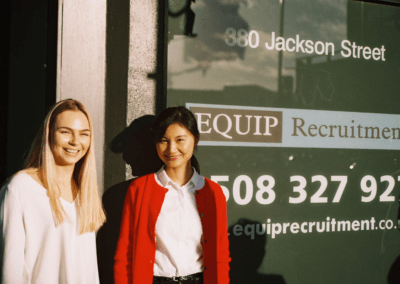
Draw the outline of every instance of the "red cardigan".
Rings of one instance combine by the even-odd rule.
[[[135,179],[130,185],[125,200],[120,234],[115,257],[114,274],[116,284],[124,283],[151,284],[153,280],[153,272],[156,250],[156,244],[155,227],[167,190],[156,182],[154,173]],[[201,190],[197,190],[195,195],[197,207],[200,215],[203,231],[202,245],[203,249],[203,260],[204,284],[229,284],[229,248],[227,228],[227,213],[225,197],[219,185],[206,178],[205,186]]]

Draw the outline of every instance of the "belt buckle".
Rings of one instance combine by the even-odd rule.
[[[188,277],[186,276],[175,276],[171,277],[174,282],[178,282],[182,280],[188,280]]]

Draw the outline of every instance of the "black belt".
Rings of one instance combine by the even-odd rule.
[[[157,276],[153,276],[153,283],[173,282],[184,283],[186,282],[184,281],[190,281],[203,280],[203,273],[201,272],[199,273],[193,274],[185,276],[179,276],[167,277]]]

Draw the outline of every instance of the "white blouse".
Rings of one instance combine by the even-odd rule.
[[[198,212],[194,194],[196,190],[201,190],[205,184],[205,179],[195,171],[189,182],[181,187],[170,179],[162,167],[154,176],[158,184],[168,189],[158,218],[156,224],[156,242],[157,246],[154,270],[154,275],[167,277],[180,276],[185,276],[203,271],[203,254],[201,241],[202,235],[202,227],[200,217]]]
[[[61,199],[61,203],[70,220],[66,220],[59,226],[55,227],[50,204],[46,189],[39,184],[28,174],[22,172],[17,174],[0,190],[0,220],[2,227],[2,235],[0,239],[3,248],[0,260],[2,265],[2,283],[13,284],[23,284],[27,283],[38,284],[52,284],[56,283],[65,284],[95,284],[99,283],[96,251],[95,232],[78,235],[79,222],[75,202],[71,203]]]

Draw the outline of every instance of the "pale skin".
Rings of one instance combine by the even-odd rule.
[[[56,117],[54,129],[50,129],[51,135],[50,147],[54,157],[55,163],[55,180],[60,190],[61,198],[71,203],[74,201],[77,193],[77,187],[73,179],[73,175],[76,163],[85,156],[90,145],[90,137],[91,133],[88,120],[85,114],[80,111],[73,111],[69,110],[61,113]],[[39,171],[36,169],[28,169],[26,172],[36,181],[43,186]]]
[[[184,126],[174,123],[169,126],[164,134],[162,140],[156,144],[157,154],[165,164],[165,170],[168,176],[176,183],[180,186],[184,185],[189,181],[193,174],[193,170],[191,166],[191,159],[195,147],[198,141]]]

